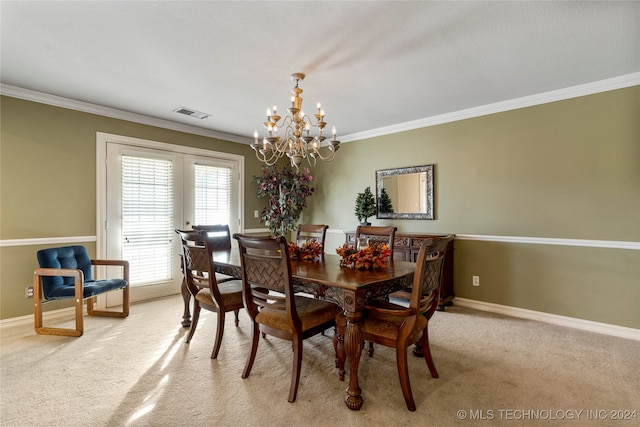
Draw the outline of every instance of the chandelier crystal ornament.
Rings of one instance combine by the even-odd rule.
[[[298,168],[305,158],[310,166],[314,166],[318,158],[324,161],[331,161],[335,158],[335,154],[341,144],[336,138],[335,125],[332,130],[332,137],[326,145],[322,145],[326,138],[322,133],[327,124],[324,120],[325,114],[320,102],[317,103],[317,110],[314,124],[311,117],[303,112],[301,95],[303,91],[299,86],[299,82],[305,78],[305,73],[295,73],[290,76],[295,82],[295,86],[291,91],[291,106],[287,109],[291,115],[282,119],[277,113],[277,106],[273,105],[273,111],[267,108],[267,120],[264,124],[268,134],[259,143],[258,130],[254,131],[254,143],[250,145],[256,153],[258,159],[268,165],[272,165],[285,155],[290,158],[291,165]],[[317,136],[310,136],[311,127],[317,128]],[[284,133],[283,137],[277,134],[279,130]]]

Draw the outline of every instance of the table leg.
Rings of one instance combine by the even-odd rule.
[[[183,327],[187,328],[191,326],[191,322],[190,305],[191,294],[188,289],[184,278],[181,285],[181,291],[184,303],[184,309],[182,325]]]
[[[361,390],[358,381],[358,371],[359,363],[363,347],[363,340],[360,328],[360,323],[363,313],[361,312],[346,312],[347,322],[344,339],[344,345],[347,359],[349,366],[349,385],[345,399],[346,406],[352,410],[359,410],[363,404],[363,399],[361,395]]]

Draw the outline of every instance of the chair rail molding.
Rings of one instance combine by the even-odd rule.
[[[578,239],[550,238],[545,238],[514,236],[481,235],[465,234],[456,234],[454,239],[459,240],[512,243],[586,247],[635,250],[640,250],[640,242],[626,241],[592,240]],[[66,237],[34,238],[18,239],[10,239],[0,240],[0,247],[30,246],[34,245],[51,244],[70,243],[93,242],[97,241],[97,236],[68,236]],[[262,233],[270,231],[265,228],[255,228],[253,229],[245,229],[244,233]],[[329,228],[326,233],[343,235],[347,230]]]
[[[97,241],[97,237],[94,235],[92,236],[72,236],[60,237],[38,238],[12,239],[0,240],[0,247],[32,246],[35,245],[64,244],[92,242]]]
[[[497,242],[511,243],[532,244],[585,247],[600,248],[640,250],[640,242],[626,241],[593,240],[581,239],[547,238],[512,236],[480,235],[464,234],[456,234],[455,240],[469,240],[474,241]]]

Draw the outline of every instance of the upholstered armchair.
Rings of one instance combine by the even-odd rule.
[[[85,246],[68,246],[63,247],[44,249],[37,252],[37,257],[40,268],[34,270],[34,316],[35,330],[37,334],[71,336],[77,337],[82,336],[84,329],[84,301],[87,300],[87,314],[91,316],[101,316],[125,318],[129,313],[129,262],[124,260],[102,260],[90,259]],[[75,299],[75,329],[48,327],[43,326],[42,306],[44,302],[71,298]],[[110,291],[122,289],[123,295],[122,311],[98,310],[94,308],[94,301],[96,296]],[[122,266],[122,278],[94,279],[93,274],[93,266]]]

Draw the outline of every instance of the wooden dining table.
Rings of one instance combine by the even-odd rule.
[[[411,286],[415,269],[415,263],[390,260],[386,268],[371,270],[362,270],[340,266],[340,256],[331,254],[325,254],[314,260],[303,260],[291,259],[292,278],[296,291],[305,292],[339,305],[344,311],[347,321],[344,337],[344,349],[349,368],[349,385],[346,391],[345,402],[349,409],[358,410],[362,407],[363,400],[358,378],[358,369],[363,346],[363,339],[360,327],[364,309],[369,301],[386,296],[390,293]],[[240,253],[237,249],[213,252],[215,272],[239,278],[241,277]],[[189,311],[189,298],[185,295],[185,324]]]

